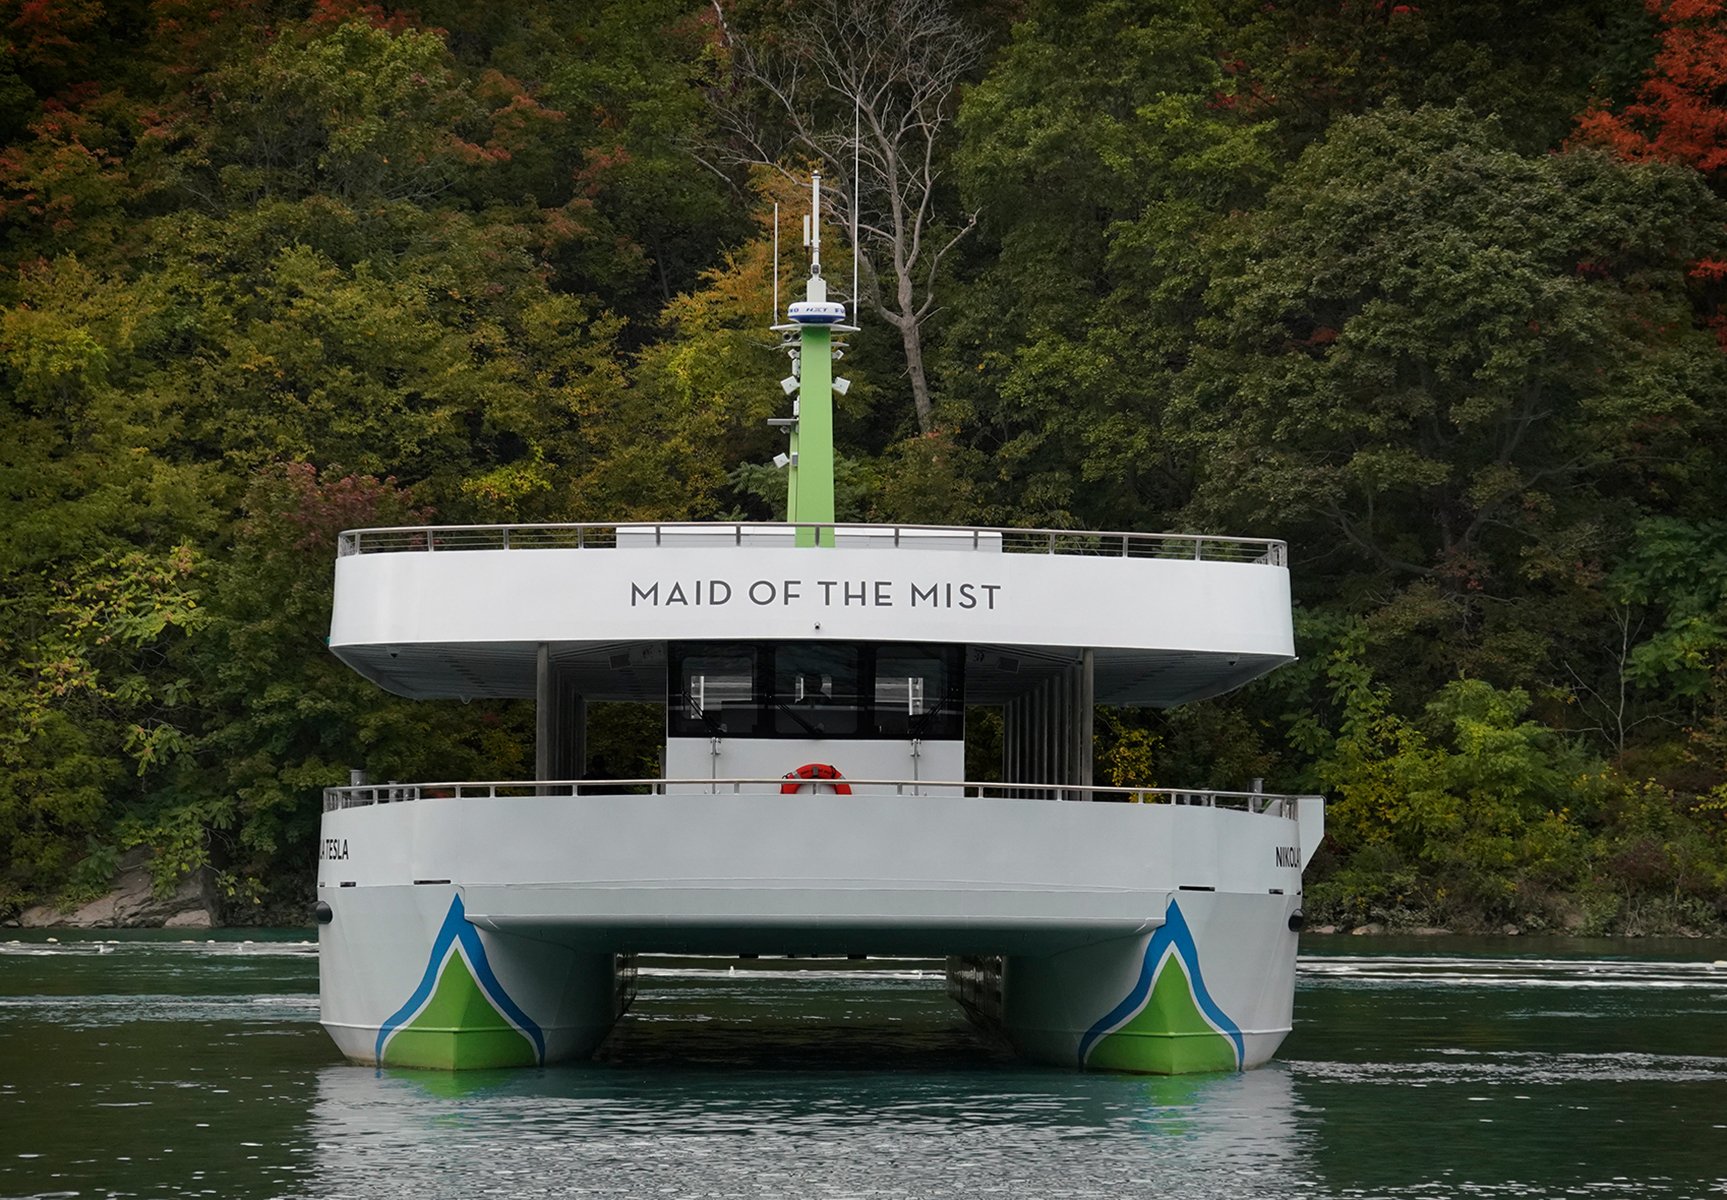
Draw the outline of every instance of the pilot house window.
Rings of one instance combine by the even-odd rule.
[[[859,686],[861,647],[844,643],[783,645],[771,648],[773,689],[771,693],[774,733],[784,737],[851,737],[858,733],[859,719],[865,707]]]
[[[681,695],[673,697],[672,708],[684,723],[711,736],[748,734],[754,731],[758,716],[754,692],[754,655],[747,647],[743,652],[696,654],[683,659],[681,673],[683,688]]]
[[[950,740],[963,737],[962,647],[831,642],[789,642],[781,643],[675,643],[669,648],[673,691],[668,708],[668,732],[672,737],[852,738]]]

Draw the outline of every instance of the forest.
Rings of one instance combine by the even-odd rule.
[[[1727,921],[1727,0],[720,0],[429,0],[408,9],[337,0],[0,0],[0,915],[100,894],[122,855],[146,847],[159,885],[205,871],[234,923],[305,920],[321,791],[363,765],[378,779],[524,778],[533,774],[533,719],[524,702],[408,703],[362,681],[325,650],[336,533],[383,524],[780,517],[772,311],[774,202],[796,214],[810,169],[826,173],[831,286],[864,299],[837,420],[840,519],[1236,534],[1289,542],[1300,661],[1226,698],[1167,711],[1100,712],[1097,782],[1324,792],[1330,831],[1308,878],[1309,922],[1592,934],[1717,933]],[[655,775],[657,714],[596,705],[593,768]],[[972,714],[976,778],[989,778],[991,713]]]

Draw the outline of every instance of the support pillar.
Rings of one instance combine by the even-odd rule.
[[[1083,787],[1094,786],[1095,686],[1094,651],[1087,647],[1082,653],[1078,673],[1078,709],[1075,722],[1078,753],[1075,783]]]
[[[585,698],[576,691],[573,682],[564,678],[551,658],[549,645],[542,643],[537,647],[535,773],[536,781],[579,779],[585,769],[585,725],[586,711]]]

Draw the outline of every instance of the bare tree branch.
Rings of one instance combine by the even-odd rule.
[[[958,85],[982,62],[981,42],[948,8],[945,0],[816,0],[800,6],[798,21],[776,41],[753,40],[727,24],[719,0],[713,2],[724,43],[730,48],[734,87],[716,100],[716,110],[734,165],[764,165],[791,179],[813,164],[835,185],[823,190],[834,221],[855,233],[860,259],[860,293],[875,313],[899,331],[920,431],[933,429],[933,405],[924,365],[923,325],[935,312],[941,262],[976,226],[976,212],[957,226],[942,221],[938,195],[945,140],[957,106]]]

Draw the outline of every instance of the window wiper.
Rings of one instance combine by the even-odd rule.
[[[808,732],[814,736],[824,736],[826,728],[818,724],[813,724],[784,702],[776,700],[774,701],[775,707],[789,715]]]
[[[943,716],[952,710],[954,697],[950,695],[944,697],[940,703],[935,706],[926,709],[911,720],[908,726],[908,737],[921,739],[938,717]]]
[[[699,707],[691,694],[686,690],[680,693],[680,698],[689,711],[693,711],[714,737],[723,737],[726,733],[724,726],[704,708]]]

